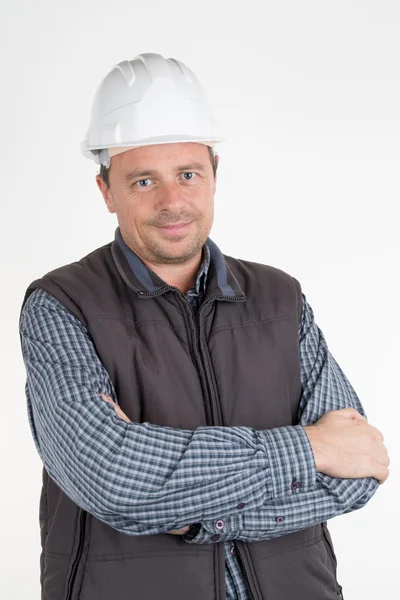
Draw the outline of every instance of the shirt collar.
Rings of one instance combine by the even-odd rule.
[[[203,249],[202,256],[202,260],[198,271],[196,280],[195,284],[187,293],[205,294],[206,290],[207,282],[207,277],[210,261],[210,251],[207,244],[204,244]]]

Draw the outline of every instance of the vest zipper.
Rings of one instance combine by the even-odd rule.
[[[204,357],[201,349],[200,338],[200,328],[199,321],[200,323],[199,314],[200,306],[196,316],[192,311],[193,320],[195,324],[196,334],[196,343],[197,351],[200,357],[204,373],[209,400],[211,416],[212,425],[215,425],[215,417],[212,398],[211,387],[207,376]]]
[[[243,558],[238,546],[236,542],[234,542],[234,545],[236,549],[238,559],[243,573],[248,586],[248,589],[250,596],[251,599],[254,599],[254,597],[251,590],[251,587],[248,575],[245,566]]]
[[[79,541],[77,553],[71,569],[71,574],[68,582],[66,600],[72,600],[72,597],[79,563],[82,553],[85,533],[85,529],[87,513],[81,509],[80,518],[80,528]]]
[[[197,310],[197,315],[190,307],[190,311],[192,315],[195,326],[196,334],[196,345],[198,354],[200,357],[204,373],[207,389],[209,399],[210,409],[211,413],[212,425],[215,425],[215,416],[213,407],[211,387],[208,379],[206,370],[205,365],[205,361],[203,353],[201,349],[200,338],[200,310],[216,299],[220,300],[218,299],[233,301],[237,300],[242,301],[241,297],[237,298],[237,297],[215,295],[208,298],[206,302],[202,303]]]
[[[228,296],[213,296],[208,299],[206,303],[202,304],[197,311],[197,315],[191,310],[196,329],[196,344],[198,353],[201,359],[202,364],[209,397],[210,407],[213,426],[215,422],[212,399],[211,388],[209,383],[205,366],[205,362],[203,353],[201,349],[200,338],[200,318],[199,314],[201,309],[215,299],[222,299],[233,300],[237,298]],[[253,600],[254,596],[251,590],[251,586],[248,575],[241,552],[240,551],[236,542],[234,542],[240,566],[248,587],[250,598]],[[237,299],[241,301],[241,298]]]

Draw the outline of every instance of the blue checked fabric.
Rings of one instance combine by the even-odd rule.
[[[224,543],[226,560],[226,600],[250,600],[251,596],[234,550],[234,540],[253,541],[270,539],[302,529],[364,506],[379,486],[376,479],[338,479],[316,472],[312,449],[303,427],[314,423],[329,410],[353,407],[365,416],[363,408],[353,388],[329,351],[323,334],[315,322],[313,312],[304,295],[299,333],[302,392],[299,413],[299,425],[258,431],[247,427],[202,426],[193,431],[158,426],[148,423],[127,423],[115,414],[114,407],[99,397],[99,391],[117,400],[113,385],[83,324],[44,290],[36,289],[29,298],[21,314],[20,327],[22,350],[27,376],[25,388],[29,423],[35,446],[48,473],[63,491],[78,505],[112,527],[128,535],[146,535],[163,533],[201,521],[200,532],[187,544]],[[192,309],[197,310],[206,286],[210,254],[206,243],[195,286],[185,294]],[[216,527],[217,520],[224,520],[223,530]],[[217,543],[211,540],[216,533],[221,534]]]

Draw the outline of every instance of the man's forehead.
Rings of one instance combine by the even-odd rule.
[[[176,143],[153,144],[145,145],[135,148],[131,148],[122,154],[121,156],[135,158],[136,161],[142,157],[148,157],[150,156],[155,158],[159,157],[174,156],[193,156],[197,157],[202,156],[206,156],[208,152],[208,147],[204,144],[196,142],[182,142]]]

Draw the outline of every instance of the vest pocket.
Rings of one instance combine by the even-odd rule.
[[[218,585],[217,574],[215,570],[216,548],[212,546],[206,549],[199,548],[189,554],[184,552],[178,553],[168,553],[156,555],[144,552],[141,556],[129,557],[117,557],[87,562],[82,588],[79,600],[110,600],[114,598],[118,600],[160,600],[164,598],[178,600],[215,600],[222,597],[215,591]]]
[[[92,515],[80,508],[78,516],[74,549],[71,555],[67,577],[65,583],[65,588],[63,600],[78,600],[80,597],[80,592],[85,574],[88,550],[90,542],[90,532],[92,519]]]
[[[337,580],[337,558],[334,549],[333,545],[327,526],[326,522],[321,524],[322,532],[322,537],[329,556],[332,562],[332,565],[334,572],[337,585],[337,593],[341,600],[343,600],[342,587]]]
[[[72,600],[74,592],[74,588],[76,583],[78,569],[80,560],[81,560],[84,543],[85,532],[86,526],[86,520],[87,514],[85,511],[81,510],[79,514],[79,518],[78,535],[76,552],[75,552],[67,584],[66,600]]]
[[[332,565],[334,569],[334,570],[336,574],[337,566],[337,558],[335,554],[332,542],[328,533],[326,523],[321,523],[322,529],[322,536],[329,555],[332,561]]]
[[[39,513],[40,535],[41,544],[40,563],[40,584],[43,589],[44,583],[45,557],[45,550],[48,531],[49,520],[48,511],[48,503],[47,480],[47,473],[43,467],[42,474],[43,482],[41,490],[39,505]]]
[[[341,600],[339,584],[336,579],[336,565],[334,557],[329,548],[322,525],[318,524],[310,528],[267,541],[249,543],[248,546],[252,559],[255,577],[260,590],[260,597],[276,600],[286,600],[290,598],[306,598],[310,600]]]

